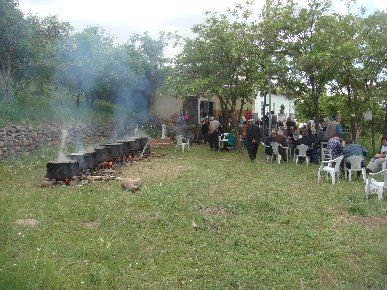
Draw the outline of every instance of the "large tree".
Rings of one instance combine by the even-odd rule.
[[[300,7],[291,2],[286,7],[285,13],[281,13],[282,23],[287,23],[287,27],[281,36],[283,45],[285,49],[287,67],[284,71],[280,81],[287,94],[294,97],[305,107],[310,109],[306,117],[318,119],[320,117],[319,106],[319,101],[321,97],[325,95],[328,82],[332,79],[331,67],[335,57],[330,53],[330,49],[333,39],[329,28],[334,24],[332,16],[328,14],[330,7],[330,2],[323,0],[316,1],[308,1],[306,7]]]
[[[353,140],[356,140],[357,134],[365,111],[370,110],[376,115],[378,107],[382,106],[382,99],[383,93],[381,89],[386,81],[385,76],[386,63],[383,47],[386,48],[386,39],[385,32],[382,28],[386,23],[385,15],[378,13],[365,18],[353,14],[341,15],[336,15],[337,23],[332,30],[332,34],[336,37],[335,45],[331,49],[336,58],[333,67],[334,78],[331,85],[332,90],[340,100],[336,100],[344,103],[343,112],[349,121]]]
[[[0,74],[3,91],[3,103],[8,103],[10,96],[10,90],[12,83],[12,79],[17,72],[20,73],[31,60],[31,54],[33,53],[32,44],[32,33],[27,21],[18,7],[18,2],[13,0],[0,0]]]
[[[250,11],[246,7],[236,6],[237,7],[222,14],[214,13],[208,13],[205,21],[193,27],[194,38],[185,40],[183,51],[176,58],[175,70],[169,79],[173,86],[175,95],[185,96],[194,95],[204,97],[210,97],[215,96],[219,99],[224,122],[226,126],[230,123],[235,127],[247,102],[252,100],[254,96],[254,85],[257,72],[255,47],[250,18]]]

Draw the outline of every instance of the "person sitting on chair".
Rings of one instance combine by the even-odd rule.
[[[383,137],[381,141],[382,141],[382,144],[381,153],[375,155],[374,158],[371,159],[367,167],[367,171],[370,172],[377,172],[378,169],[381,164],[387,160],[387,137]]]
[[[297,131],[296,133],[295,127],[291,126],[289,129],[288,134],[289,146],[293,149],[297,146],[298,138],[299,140],[298,136]]]
[[[329,139],[327,146],[327,148],[332,150],[332,159],[335,159],[343,154],[343,150],[342,141],[340,137],[336,136]]]
[[[272,140],[273,142],[277,142],[279,144],[283,146],[278,148],[279,152],[279,153],[284,161],[287,161],[287,158],[286,149],[282,147],[287,147],[287,141],[284,135],[282,130],[280,129],[278,129],[277,132],[277,134],[273,135]]]
[[[366,157],[368,153],[368,151],[366,148],[359,144],[354,144],[352,138],[349,136],[348,136],[345,141],[346,145],[343,150],[344,159],[346,159],[351,156],[361,156]],[[362,168],[366,167],[365,164],[364,160],[362,161],[361,162],[361,168]],[[346,167],[348,168],[352,167],[351,166],[350,162],[346,162]],[[361,172],[358,172],[358,176],[360,173]]]

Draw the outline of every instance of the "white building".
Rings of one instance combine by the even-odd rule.
[[[275,111],[274,112],[277,116],[280,110],[280,106],[283,104],[285,107],[284,112],[286,117],[290,116],[295,114],[295,109],[294,102],[288,98],[284,95],[278,94],[280,95],[276,95],[272,94],[271,97],[271,111]],[[254,104],[254,108],[253,113],[257,114],[258,118],[262,118],[262,109],[264,105],[264,96],[259,92],[258,91]],[[265,112],[269,112],[269,97],[267,94],[266,98],[266,102],[267,106],[266,107]]]

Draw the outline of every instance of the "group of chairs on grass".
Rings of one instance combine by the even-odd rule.
[[[365,182],[365,189],[367,198],[370,193],[376,193],[381,200],[383,191],[387,186],[387,142],[386,138],[382,138],[382,147],[381,152],[373,157],[366,168],[365,163],[365,158],[368,152],[364,147],[359,144],[353,144],[351,138],[346,138],[344,143],[341,123],[341,117],[335,121],[331,121],[324,129],[320,126],[316,129],[313,122],[308,122],[307,126],[302,129],[302,134],[299,135],[292,124],[286,128],[280,129],[273,128],[271,134],[262,140],[259,131],[259,126],[253,122],[246,127],[245,135],[242,131],[243,142],[249,154],[250,161],[254,162],[259,142],[264,146],[267,162],[275,160],[279,164],[293,159],[296,165],[301,162],[318,164],[319,166],[317,174],[318,183],[321,179],[321,175],[325,175],[328,179],[330,177],[332,184],[339,182],[340,173],[343,172],[345,177],[351,181],[353,173],[357,173],[358,177],[362,177]],[[212,134],[218,138],[211,138],[210,146],[212,150],[214,148],[227,150],[235,147],[235,135],[232,133],[222,133],[220,134]],[[180,147],[184,150],[190,147],[189,139],[185,139],[181,136],[176,136],[177,143],[176,148]],[[214,128],[218,129],[220,123],[212,118],[213,122],[209,124],[215,124]],[[385,177],[383,181],[376,181],[379,176]],[[377,171],[382,164],[382,171],[378,172]]]
[[[313,156],[314,162],[320,165],[316,176],[319,183],[322,175],[330,178],[333,185],[339,181],[340,173],[343,172],[346,179],[352,180],[352,175],[356,172],[358,177],[361,176],[365,183],[365,191],[367,199],[369,194],[373,193],[377,194],[379,199],[382,199],[383,191],[387,186],[387,154],[386,150],[387,146],[387,140],[383,137],[381,153],[372,158],[368,166],[365,166],[365,157],[367,150],[359,144],[352,144],[350,137],[344,142],[336,136],[328,139],[329,141],[320,141],[318,144],[318,150],[316,150],[316,144],[311,144],[311,146],[304,144],[297,144],[291,146],[290,141],[286,144],[280,140],[285,140],[281,131],[278,137],[278,131],[273,130],[272,135],[266,138],[265,142],[261,142],[265,149],[266,159],[267,162],[275,160],[279,165],[282,161],[287,162],[292,158],[297,165],[302,159],[308,166],[311,161],[311,156]],[[382,166],[382,171],[377,172],[380,163]],[[375,180],[381,176],[383,181]],[[341,149],[336,147],[341,145]],[[346,144],[344,148],[342,144]],[[317,157],[316,152],[319,154]]]

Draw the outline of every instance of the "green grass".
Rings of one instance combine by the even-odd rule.
[[[166,156],[123,168],[121,175],[125,177],[140,177],[145,185],[135,194],[122,191],[118,181],[98,182],[76,188],[63,187],[41,188],[37,186],[45,173],[45,164],[53,152],[43,151],[39,154],[0,164],[0,289],[55,289],[59,288],[74,289],[148,288],[157,289],[186,288],[278,288],[357,288],[385,288],[387,280],[386,270],[386,200],[378,201],[374,196],[367,203],[364,198],[364,186],[362,182],[341,180],[335,187],[325,180],[318,185],[316,178],[317,166],[291,163],[279,165],[266,163],[261,147],[258,162],[252,165],[244,152],[215,153],[204,148],[193,148],[185,153],[165,150]],[[15,219],[36,218],[40,223],[34,228],[16,225]],[[100,222],[99,228],[85,228],[83,222]]]

